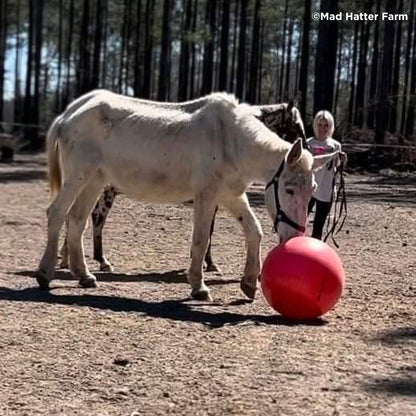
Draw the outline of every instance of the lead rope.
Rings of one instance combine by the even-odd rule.
[[[339,244],[336,242],[335,237],[341,230],[343,227],[347,217],[347,202],[345,188],[344,167],[344,163],[341,163],[335,174],[334,179],[334,186],[337,176],[339,176],[339,186],[334,199],[334,214],[333,219],[331,227],[330,224],[331,219],[329,217],[328,224],[329,229],[323,241],[326,242],[326,241],[330,235],[335,246],[339,249]]]

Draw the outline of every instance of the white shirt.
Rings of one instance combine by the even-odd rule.
[[[318,185],[313,197],[318,200],[324,202],[329,202],[332,200],[332,196],[335,190],[335,186],[334,179],[337,167],[340,163],[339,158],[336,158],[319,170],[315,172],[315,179]],[[319,155],[331,153],[337,151],[341,151],[341,143],[330,137],[325,140],[317,140],[314,136],[306,140],[313,155]]]

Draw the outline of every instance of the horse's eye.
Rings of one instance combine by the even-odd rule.
[[[286,193],[291,196],[295,195],[294,194],[294,191],[291,189],[286,189]]]

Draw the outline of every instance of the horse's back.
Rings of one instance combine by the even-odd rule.
[[[65,119],[67,140],[84,147],[86,155],[81,157],[87,161],[89,152],[99,156],[100,171],[105,177],[107,182],[113,184],[122,192],[140,199],[152,201],[180,201],[192,198],[199,188],[208,186],[210,182],[221,187],[224,178],[233,166],[237,154],[235,141],[238,134],[230,134],[230,129],[236,128],[234,111],[238,104],[234,97],[226,94],[212,94],[202,108],[192,113],[176,108],[166,108],[146,103],[103,90],[96,90],[77,109],[73,107],[69,115]]]

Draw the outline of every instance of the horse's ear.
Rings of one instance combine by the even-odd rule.
[[[302,152],[302,139],[298,138],[293,144],[287,155],[287,163],[290,165],[298,161],[298,160],[301,156]]]
[[[296,99],[292,99],[288,101],[287,111],[289,111],[293,108],[298,106],[298,103]]]

